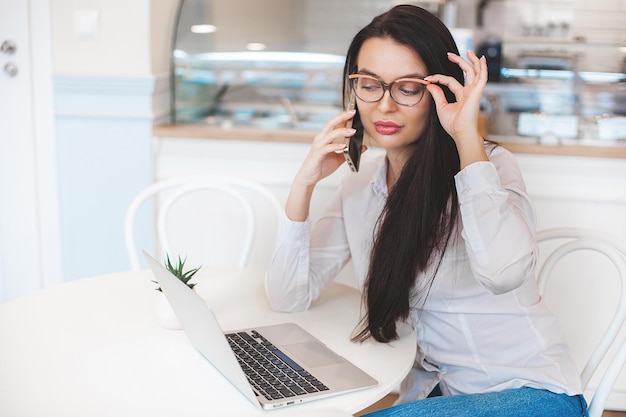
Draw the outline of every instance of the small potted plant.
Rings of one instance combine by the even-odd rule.
[[[190,281],[194,275],[198,272],[201,267],[195,268],[184,272],[184,266],[187,258],[182,259],[178,255],[178,263],[175,267],[171,261],[168,254],[166,253],[165,267],[169,271],[181,281],[185,284],[191,289],[195,288],[196,283],[191,283]],[[159,286],[156,290],[162,292],[162,290]],[[153,280],[152,282],[156,283],[158,285],[157,281]]]
[[[164,328],[173,329],[181,329],[181,326],[177,318],[168,301],[163,293],[161,288],[157,286],[158,295],[156,299],[155,309],[157,322]],[[176,265],[172,263],[168,254],[166,254],[165,267],[169,271],[188,287],[193,290],[196,285],[196,283],[189,282],[201,267],[195,268],[185,271],[184,267],[186,260],[178,256],[178,261]],[[152,281],[158,285],[158,281]]]

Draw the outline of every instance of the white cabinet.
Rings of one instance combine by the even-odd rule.
[[[523,154],[516,155],[525,179],[528,191],[538,210],[538,228],[565,226],[589,227],[626,238],[626,159]],[[285,201],[293,178],[311,145],[305,143],[184,138],[155,138],[155,180],[176,176],[202,173],[206,174],[229,175],[258,181],[272,190],[281,201]],[[316,189],[313,201],[312,218],[319,214],[347,168],[342,166],[340,171],[324,180]],[[362,157],[367,158],[380,153],[379,149],[371,148]]]
[[[309,150],[309,144],[301,143],[274,142],[207,139],[155,138],[155,179],[159,180],[175,176],[196,174],[225,175],[254,180],[261,183],[274,192],[281,202],[285,203],[292,180]],[[315,191],[311,213],[312,218],[319,214],[332,194],[338,184],[342,174],[338,173],[322,181]]]
[[[530,194],[536,206],[539,229],[563,226],[585,227],[603,231],[626,239],[626,159],[598,158],[525,154],[516,154]],[[286,199],[292,180],[310,147],[307,143],[169,138],[155,138],[155,179],[198,173],[229,175],[256,180],[271,189],[283,203]],[[599,264],[599,259],[581,257],[573,268],[563,272],[555,287],[549,289],[568,296],[561,297],[562,305],[568,306],[568,315],[562,318],[566,336],[570,342],[574,359],[579,365],[603,332],[607,318],[614,307],[616,290],[614,284],[602,277],[613,272]],[[321,212],[347,168],[343,166],[341,171],[326,179],[316,188],[311,214],[313,219]],[[626,372],[618,380],[608,406],[613,409],[626,410]],[[351,270],[349,266],[342,274],[341,281],[349,283]],[[265,259],[269,259],[272,247],[268,242],[263,249]],[[382,151],[370,148],[364,155],[365,159]],[[268,235],[273,236],[273,231],[267,230]]]
[[[529,192],[537,208],[539,229],[558,226],[588,227],[626,238],[626,159],[599,158],[545,155],[516,154]]]

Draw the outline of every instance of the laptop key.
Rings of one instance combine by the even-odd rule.
[[[301,395],[306,393],[306,391],[301,388],[297,386],[290,387],[290,389],[297,395]]]
[[[285,397],[291,397],[296,395],[288,388],[284,388],[279,390],[279,392]]]

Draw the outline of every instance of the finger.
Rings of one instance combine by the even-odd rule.
[[[472,85],[477,82],[481,82],[484,78],[484,71],[486,71],[486,59],[480,58],[471,50],[466,53],[467,61],[458,55],[451,53],[448,54],[450,61],[456,63],[461,68],[465,75],[465,85]]]
[[[317,139],[314,142],[314,146],[316,146],[322,154],[325,154],[333,152],[336,153],[342,153],[346,146],[345,143],[345,138],[353,136],[356,132],[356,130],[352,128],[348,128],[344,127],[339,127],[333,130],[329,133],[323,138]]]
[[[479,67],[480,69],[478,75],[479,73],[479,78],[481,82],[481,83],[486,84],[488,80],[488,73],[487,60],[485,56],[483,54],[479,60]]]
[[[471,84],[474,80],[474,69],[471,63],[456,54],[449,52],[447,55],[449,60],[454,63],[458,65],[465,74],[465,82]]]
[[[337,130],[343,130],[342,135],[349,135],[348,129],[345,128],[347,121],[354,117],[356,111],[343,111],[329,120],[325,125],[320,131],[314,140],[316,142],[323,142],[328,143],[332,142],[339,137],[337,134]]]
[[[426,86],[426,87],[429,92],[430,93],[435,104],[438,109],[448,104],[447,100],[443,91],[437,84],[432,83]]]
[[[472,66],[475,73],[478,74],[481,72],[481,59],[476,55],[474,51],[469,50],[466,55],[468,60]]]
[[[332,143],[327,145],[326,145],[324,149],[325,153],[331,153],[342,154],[344,151],[347,145],[344,143]]]
[[[332,152],[333,152],[337,154],[342,154],[344,151],[347,145],[342,143],[336,143],[338,144],[333,144],[337,146],[335,147],[334,147]]]
[[[463,86],[457,79],[453,77],[440,74],[436,74],[431,76],[425,77],[425,79],[433,83],[444,85],[456,96],[458,97],[458,94],[462,92]]]
[[[324,134],[328,134],[333,130],[341,127],[345,127],[347,121],[354,117],[356,110],[347,110],[341,112],[330,119],[326,124],[320,133]]]
[[[322,154],[335,153],[342,153],[346,146],[345,143],[345,138],[352,136],[355,132],[354,130],[342,128],[331,132],[331,134],[327,135],[322,138],[316,138],[312,146],[312,149],[317,149],[317,153],[318,152]]]
[[[484,55],[479,58],[473,51],[468,51],[467,55],[469,59],[473,66],[475,76],[473,80],[476,84],[486,84],[488,78],[488,74],[486,58]]]

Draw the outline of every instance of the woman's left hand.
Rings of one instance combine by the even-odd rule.
[[[483,140],[478,131],[478,119],[480,108],[480,103],[488,77],[487,66],[485,56],[479,58],[470,50],[467,54],[469,62],[456,54],[448,53],[448,59],[459,66],[465,74],[465,86],[458,82],[454,77],[436,74],[425,78],[432,83],[426,87],[431,94],[436,105],[436,110],[440,121],[443,127],[452,137],[457,145],[463,167],[476,160],[485,160]],[[442,88],[438,84],[447,86],[455,96],[456,102],[448,103]]]

